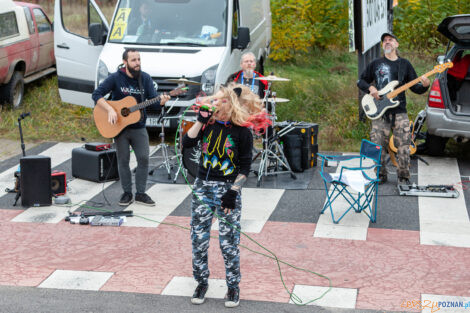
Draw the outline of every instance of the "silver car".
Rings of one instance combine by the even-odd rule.
[[[458,15],[445,18],[438,27],[438,31],[448,38],[450,41],[445,54],[438,57],[438,62],[443,63],[450,60],[454,63],[454,67],[436,76],[430,91],[426,108],[426,119],[428,132],[426,138],[427,155],[442,155],[448,139],[453,137],[456,142],[467,142],[470,138],[470,21],[470,14],[465,15]]]

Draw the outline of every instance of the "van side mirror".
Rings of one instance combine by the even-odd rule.
[[[238,30],[238,36],[232,40],[232,48],[234,49],[238,49],[242,50],[245,49],[250,41],[250,32],[249,28],[245,27],[239,27]]]
[[[439,55],[436,60],[438,64],[442,64],[445,63],[445,55]]]
[[[105,33],[103,26],[101,23],[91,23],[89,26],[89,37],[95,46],[98,45],[102,45],[104,42],[106,36]]]

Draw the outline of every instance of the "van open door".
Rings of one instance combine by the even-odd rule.
[[[67,0],[55,0],[54,19],[54,48],[56,60],[59,92],[62,101],[66,102],[91,107],[95,105],[91,98],[91,94],[95,88],[96,68],[99,56],[104,45],[109,28],[108,22],[93,0],[88,0],[87,5],[80,5],[81,1]],[[78,22],[77,15],[80,19]]]

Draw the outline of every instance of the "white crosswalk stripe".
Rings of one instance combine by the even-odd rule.
[[[421,244],[434,245],[439,245],[463,247],[470,247],[470,223],[465,201],[461,187],[457,186],[461,179],[458,165],[456,159],[450,158],[425,158],[429,162],[429,166],[418,163],[418,185],[455,185],[461,195],[457,198],[441,198],[419,197],[419,210],[420,234]]]
[[[260,233],[271,215],[284,192],[284,189],[267,189],[245,188],[242,191],[242,202],[241,225],[242,232],[256,233]],[[212,230],[218,230],[218,220],[212,225]]]
[[[185,185],[167,184],[156,184],[147,190],[147,194],[156,202],[156,206],[151,207],[136,203],[131,204],[127,209],[133,211],[134,217],[127,217],[127,222],[123,224],[123,226],[142,227],[158,227],[163,220],[174,211],[191,192],[189,186]]]

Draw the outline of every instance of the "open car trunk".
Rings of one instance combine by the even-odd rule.
[[[470,49],[460,49],[453,58],[454,68],[460,66],[460,70],[458,70],[458,74],[453,73],[449,69],[447,76],[447,85],[449,93],[450,102],[452,111],[461,114],[470,115]],[[465,59],[468,61],[461,61]]]
[[[467,75],[465,79],[464,79],[460,88],[457,92],[457,95],[455,103],[455,108],[458,113],[461,113],[470,115],[470,75]]]

